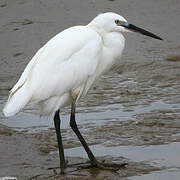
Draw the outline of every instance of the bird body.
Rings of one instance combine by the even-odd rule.
[[[161,38],[145,30],[128,23],[123,17],[114,13],[110,12],[108,13],[101,14],[96,17],[86,26],[76,26],[66,29],[55,36],[44,45],[34,56],[25,69],[20,78],[11,91],[7,102],[3,110],[6,117],[11,116],[17,113],[29,104],[38,104],[40,111],[40,115],[49,115],[61,108],[72,103],[73,99],[77,102],[82,95],[86,95],[87,93],[99,77],[104,73],[109,70],[118,63],[123,51],[125,43],[125,39],[121,32],[137,31],[142,34],[158,39],[162,40]]]
[[[107,13],[101,14],[96,17],[86,26],[75,26],[67,29],[58,34],[45,44],[35,55],[26,67],[19,80],[15,85],[10,92],[9,98],[3,110],[5,116],[11,116],[17,113],[27,105],[30,104],[38,104],[40,109],[40,115],[49,115],[54,113],[54,123],[57,137],[59,152],[61,174],[64,174],[64,170],[67,166],[64,155],[64,152],[60,127],[60,109],[65,106],[71,104],[70,126],[80,141],[88,155],[90,162],[93,167],[104,169],[112,169],[111,166],[116,167],[114,164],[100,163],[96,159],[79,130],[75,120],[75,114],[76,104],[81,96],[86,95],[99,77],[104,73],[109,70],[118,63],[121,56],[125,45],[125,39],[122,34],[122,32],[138,32],[144,35],[152,37],[156,39],[162,40],[161,38],[143,29],[128,23],[122,16],[111,12]],[[124,167],[125,163],[124,163],[117,167]]]
[[[102,28],[97,27],[96,24],[91,23],[86,26],[75,26],[62,31],[45,44],[35,55],[26,67],[19,80],[12,89],[7,103],[4,109],[4,114],[7,116],[12,116],[18,112],[27,105],[37,103],[40,109],[40,115],[49,115],[53,113],[58,109],[70,104],[74,97],[78,96],[78,100],[82,95],[86,95],[89,90],[98,78],[102,74],[111,68],[120,57],[124,48],[124,42],[125,40],[122,34],[115,32],[110,32],[102,31]]]

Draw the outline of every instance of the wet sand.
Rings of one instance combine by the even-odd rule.
[[[0,177],[7,176],[14,176],[20,179],[103,179],[167,179],[171,178],[180,179],[180,163],[178,151],[180,146],[180,53],[180,38],[178,30],[180,26],[180,5],[180,1],[156,0],[148,1],[138,0],[116,1],[101,0],[97,1],[89,0],[83,2],[79,0],[73,1],[43,0],[1,0],[0,5],[0,110]],[[79,102],[77,110],[77,122],[82,133],[95,154],[101,160],[105,159],[109,162],[128,162],[127,167],[115,173],[93,169],[78,169],[79,165],[87,165],[87,157],[80,144],[68,125],[69,113],[69,108],[65,108],[62,112],[62,127],[65,152],[70,165],[65,176],[57,176],[59,163],[56,139],[52,118],[40,118],[32,113],[36,107],[29,107],[16,116],[6,119],[1,112],[7,98],[8,91],[17,80],[34,53],[46,42],[58,32],[72,25],[87,24],[96,14],[108,11],[114,11],[126,17],[130,23],[143,27],[161,36],[165,41],[158,41],[136,34],[125,34],[126,40],[126,48],[118,69],[103,76],[85,99]]]
[[[1,149],[0,153],[4,155],[1,158],[1,163],[0,167],[1,171],[1,176],[5,176],[10,175],[18,178],[19,179],[52,179],[61,177],[63,179],[75,179],[73,178],[82,179],[93,179],[91,178],[100,179],[109,178],[114,179],[118,179],[118,177],[129,177],[134,175],[145,174],[154,171],[161,170],[161,168],[151,166],[151,165],[146,162],[134,162],[122,157],[103,156],[98,158],[100,160],[106,160],[106,162],[113,162],[120,163],[124,162],[128,164],[126,168],[123,168],[116,172],[98,170],[96,169],[83,169],[79,168],[89,165],[86,158],[80,157],[83,150],[76,150],[80,155],[75,157],[71,156],[67,156],[67,159],[69,166],[66,170],[66,175],[64,176],[56,175],[55,172],[59,173],[59,163],[57,150],[57,146],[55,143],[55,138],[52,142],[49,137],[53,137],[55,132],[48,131],[48,132],[36,134],[27,134],[16,132],[4,127],[0,132],[1,136],[3,136],[3,141],[1,138]],[[76,151],[75,149],[66,149],[66,154],[71,152]],[[67,148],[68,141],[65,141],[65,147]],[[46,138],[46,141],[43,139]],[[71,146],[74,147],[74,145]]]

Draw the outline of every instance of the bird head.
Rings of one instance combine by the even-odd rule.
[[[112,12],[107,12],[109,13],[104,13],[100,14],[92,20],[89,24],[91,26],[93,26],[101,32],[136,32],[144,35],[147,36],[157,39],[162,40],[160,37],[148,31],[136,26],[132,24],[129,24],[125,18],[117,14]]]

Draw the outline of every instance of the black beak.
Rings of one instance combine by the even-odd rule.
[[[125,25],[120,25],[126,28],[131,31],[140,33],[141,34],[154,38],[160,40],[164,40],[158,36],[157,36],[154,34],[143,29],[136,26],[132,24],[123,24]]]

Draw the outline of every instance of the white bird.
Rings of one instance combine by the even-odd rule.
[[[101,14],[96,17],[86,26],[77,26],[71,27],[59,33],[45,44],[35,55],[26,67],[19,80],[11,90],[7,103],[3,109],[4,115],[8,117],[14,115],[24,108],[27,105],[37,103],[40,109],[40,115],[49,115],[55,112],[54,121],[57,135],[59,150],[61,174],[67,166],[65,161],[60,129],[60,123],[59,110],[66,106],[71,104],[71,112],[70,125],[78,137],[86,151],[92,165],[97,167],[104,168],[108,166],[97,161],[78,129],[75,120],[75,108],[78,101],[82,96],[85,96],[92,87],[96,81],[101,75],[109,70],[120,60],[125,44],[125,39],[121,32],[129,32],[133,31],[161,40],[161,38],[143,29],[128,23],[124,17],[112,12],[111,12]]]

